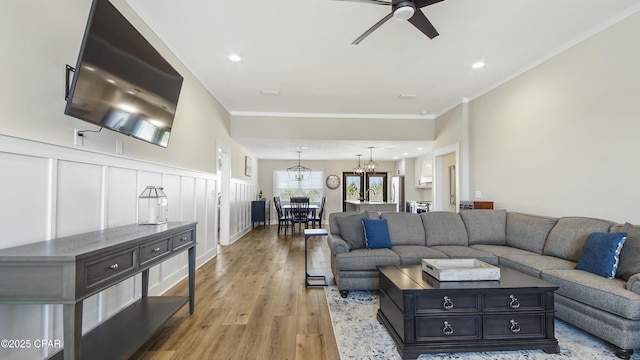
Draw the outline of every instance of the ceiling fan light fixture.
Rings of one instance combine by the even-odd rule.
[[[414,16],[415,11],[415,7],[412,1],[401,1],[393,5],[393,18],[400,21],[409,19]]]

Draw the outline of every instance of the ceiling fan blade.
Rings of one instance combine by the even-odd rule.
[[[421,10],[417,9],[412,17],[408,21],[412,24],[418,29],[431,39],[432,39],[440,34],[438,32]]]
[[[366,31],[362,35],[352,42],[352,45],[357,45],[363,40],[387,21],[393,17],[393,13],[389,13],[389,14],[379,21]]]
[[[366,3],[378,5],[384,5],[389,6],[392,4],[391,0],[346,0],[333,0],[336,1],[344,1],[353,2]],[[443,0],[439,0],[441,1]]]
[[[443,0],[415,0],[414,3],[414,4],[416,8],[417,9],[434,4],[440,2],[445,1]]]

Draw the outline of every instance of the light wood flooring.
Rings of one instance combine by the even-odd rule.
[[[150,341],[130,359],[159,360],[210,359],[266,359],[333,360],[339,357],[323,288],[304,288],[304,235],[277,235],[277,225],[263,227],[258,226],[233,244],[222,248],[218,255],[196,271],[195,313],[189,316],[186,304]],[[326,275],[330,283],[334,283],[330,268],[330,253],[325,237],[312,237],[309,241],[309,273]],[[186,278],[165,295],[183,295],[188,293]]]

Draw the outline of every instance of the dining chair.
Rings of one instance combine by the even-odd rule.
[[[321,200],[320,206],[316,214],[312,219],[312,227],[315,228],[317,223],[318,224],[318,228],[322,228],[322,222],[323,214],[326,202],[326,196],[323,196]]]
[[[282,208],[282,205],[279,197],[275,196],[277,197],[274,197],[274,205],[275,205],[278,217],[278,233],[279,235],[283,226],[284,226],[285,234],[286,236],[287,232],[288,224],[288,220]]]
[[[309,197],[290,197],[290,207],[288,219],[292,226],[292,234],[296,233],[295,232],[295,224],[299,224],[298,225],[300,232],[302,232],[302,224],[305,224],[305,229],[308,228],[309,223],[310,219],[309,214]]]

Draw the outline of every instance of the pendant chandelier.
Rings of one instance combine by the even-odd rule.
[[[354,173],[359,175],[364,173],[365,171],[365,169],[361,166],[361,162],[360,160],[362,155],[360,154],[359,154],[355,156],[358,156],[358,166],[353,168],[353,171]]]
[[[301,151],[297,151],[298,153],[298,165],[287,168],[287,171],[291,180],[301,181],[305,179],[305,178],[309,178],[311,174],[311,169],[301,165],[300,162],[300,155]]]
[[[373,147],[369,147],[370,153],[370,160],[364,164],[364,168],[366,172],[374,172],[378,166],[378,163],[374,162],[372,159],[372,151]]]

